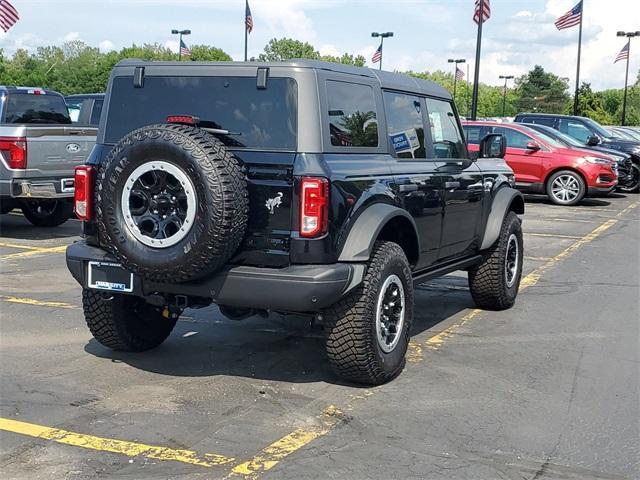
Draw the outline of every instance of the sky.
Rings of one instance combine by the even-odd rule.
[[[476,39],[476,26],[472,20],[474,0],[249,0],[254,20],[254,29],[249,38],[249,56],[257,56],[271,38],[288,37],[310,42],[322,53],[336,55],[346,52],[364,55],[369,64],[378,43],[371,35],[371,31],[394,31],[394,37],[385,40],[383,62],[384,70],[453,70],[447,58],[467,58],[472,76]],[[236,60],[242,60],[244,45],[244,0],[10,0],[22,18],[8,33],[0,33],[0,48],[10,55],[19,47],[33,51],[38,47],[78,39],[105,51],[135,44],[159,42],[177,52],[177,38],[170,34],[171,29],[192,29],[192,34],[185,38],[187,44],[206,44],[222,48]],[[537,64],[575,83],[578,27],[557,32],[553,21],[569,10],[579,0],[491,0],[492,18],[484,24],[480,76],[481,83],[500,85],[499,75],[522,75]],[[640,0],[584,0],[584,19],[581,78],[597,90],[624,87],[624,62],[612,63],[627,39],[615,37],[618,30],[640,31]],[[634,81],[640,66],[640,37],[632,41],[630,71],[630,81]]]

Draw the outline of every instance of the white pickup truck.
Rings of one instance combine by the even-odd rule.
[[[20,208],[27,219],[33,224],[39,226],[56,226],[65,222],[72,215],[74,188],[74,167],[85,162],[95,142],[97,127],[73,125],[63,96],[58,93],[38,88],[0,86],[0,213],[7,213],[16,208]]]

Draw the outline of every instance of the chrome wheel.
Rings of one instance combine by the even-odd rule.
[[[381,287],[377,302],[376,311],[376,328],[378,343],[381,349],[386,353],[392,352],[398,343],[401,335],[404,323],[405,307],[405,295],[403,286],[399,277],[395,275],[389,275]]]
[[[194,223],[196,208],[196,196],[193,184],[187,175],[179,168],[173,164],[163,161],[153,161],[144,164],[135,169],[128,178],[122,193],[121,209],[128,229],[135,238],[145,245],[157,248],[166,248],[174,245],[183,239],[188,233]]]
[[[507,244],[505,260],[505,274],[506,284],[508,288],[512,287],[516,281],[519,264],[519,251],[518,240],[515,234],[510,234]]]
[[[556,200],[560,202],[566,203],[574,201],[580,195],[580,185],[578,180],[572,175],[567,174],[565,175],[561,175],[555,178],[551,186],[551,193]]]

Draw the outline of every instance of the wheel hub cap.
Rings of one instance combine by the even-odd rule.
[[[508,240],[507,245],[505,263],[505,276],[507,287],[512,287],[516,281],[519,264],[518,240],[515,234],[511,234]]]
[[[380,347],[384,352],[389,353],[395,348],[399,341],[403,330],[405,307],[405,302],[404,289],[401,281],[399,277],[395,275],[390,275],[385,281],[382,286],[378,297],[376,315],[376,325],[377,339]]]
[[[165,161],[153,161],[144,164],[134,170],[127,179],[122,195],[122,213],[126,221],[127,228],[136,239],[145,245],[157,248],[166,248],[176,244],[186,236],[193,225],[196,209],[196,196],[193,184],[187,175],[175,165]]]

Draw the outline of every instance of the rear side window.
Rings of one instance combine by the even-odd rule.
[[[526,135],[516,130],[510,128],[500,127],[496,127],[493,129],[494,133],[504,134],[506,138],[507,147],[510,148],[526,149],[527,144],[533,140]]]
[[[438,158],[463,159],[467,158],[466,148],[462,133],[450,102],[446,101],[427,98],[426,102],[429,119],[435,157]]]
[[[104,100],[101,98],[97,99],[95,99],[92,110],[90,120],[90,125],[95,126],[99,124],[101,114]]]
[[[84,100],[80,99],[67,99],[67,105],[70,116],[73,123],[78,123],[80,116]]]
[[[9,93],[6,102],[5,115],[3,123],[17,124],[21,123],[42,124],[71,124],[71,120],[67,106],[62,96],[50,94],[43,94]]]
[[[378,147],[378,126],[374,95],[372,87],[365,85],[334,81],[326,81],[328,104],[328,113],[331,144],[335,146],[354,147]]]
[[[464,125],[463,128],[466,138],[468,144],[479,144],[482,139],[489,133],[489,129],[486,127],[482,127],[478,125]]]
[[[559,119],[559,130],[564,133],[565,133],[581,142],[586,144],[588,139],[592,135],[590,130],[586,127],[580,122],[572,120],[566,119]]]
[[[553,118],[537,117],[522,117],[521,122],[524,123],[529,123],[543,125],[551,127],[555,126],[554,125],[554,120]]]
[[[384,100],[386,119],[389,139],[398,158],[426,158],[424,138],[424,128],[421,99],[411,95],[389,92],[384,92]]]
[[[192,77],[155,76],[147,75],[144,80],[144,88],[134,88],[132,77],[116,77],[113,82],[105,131],[105,143],[114,144],[133,129],[156,123],[165,123],[168,115],[194,115],[213,128],[228,130],[231,135],[218,135],[220,141],[232,147],[273,150],[295,150],[297,143],[297,86],[294,79],[270,77],[266,89],[257,89],[255,77],[214,77],[210,76]]]

